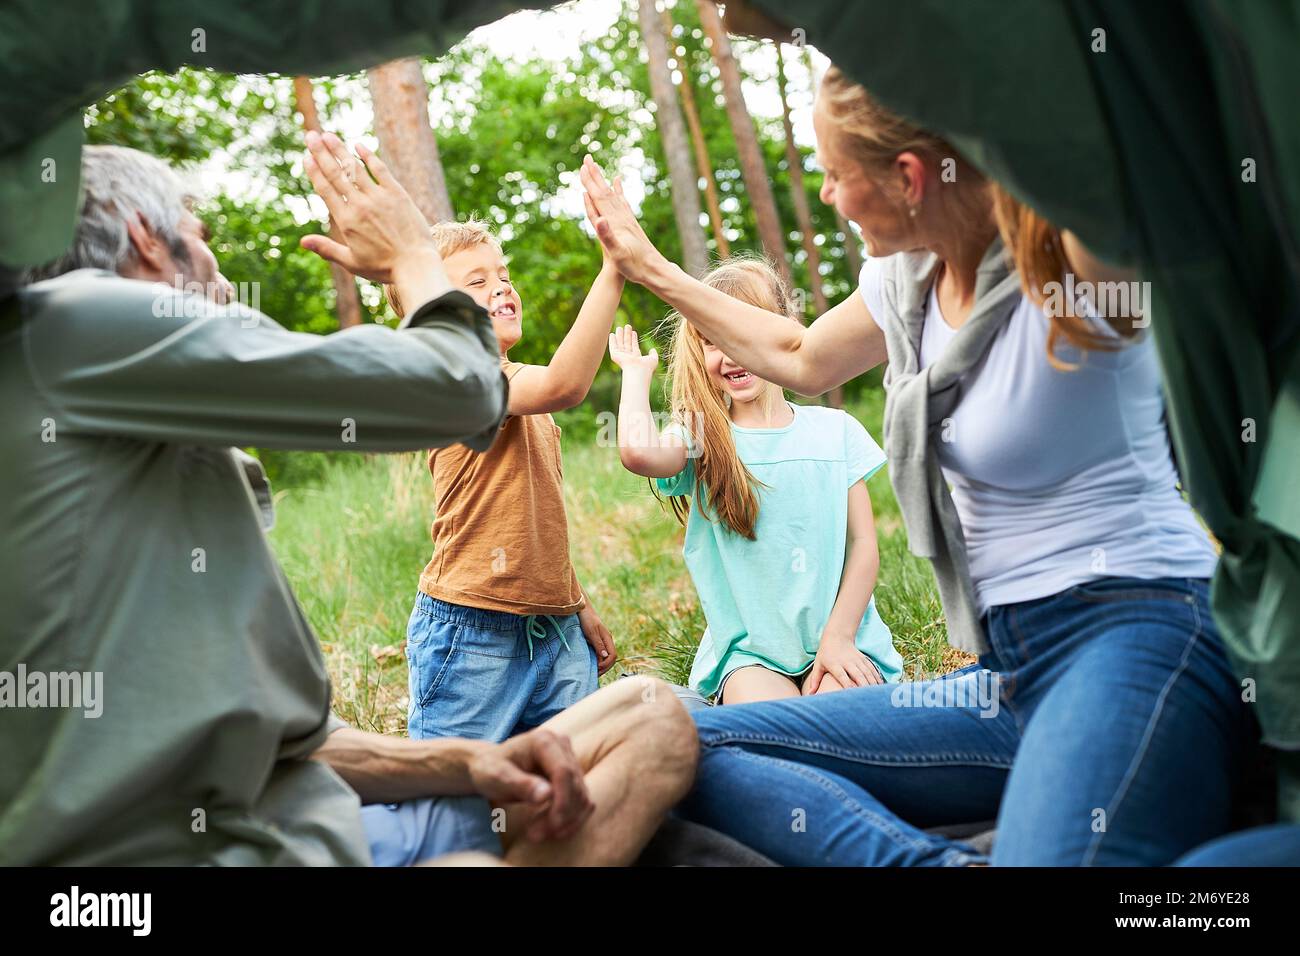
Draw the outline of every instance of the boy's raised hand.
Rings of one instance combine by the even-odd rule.
[[[623,325],[609,335],[609,353],[613,363],[625,372],[641,371],[652,375],[658,363],[657,350],[652,347],[647,355],[641,354],[637,332],[629,325]]]
[[[612,184],[606,180],[600,168],[588,153],[578,173],[585,191],[584,201],[588,217],[606,255],[629,280],[643,283],[664,258],[645,233],[623,193],[620,181],[616,177]]]

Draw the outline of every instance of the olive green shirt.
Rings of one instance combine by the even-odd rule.
[[[27,287],[0,307],[0,523],[6,530],[0,579],[0,735],[0,864],[368,864],[356,794],[322,762],[308,759],[329,732],[330,685],[318,643],[264,537],[262,513],[234,446],[361,451],[420,449],[460,442],[485,450],[505,414],[507,389],[487,315],[461,292],[451,292],[419,309],[398,331],[372,324],[325,336],[295,333],[244,307],[222,309],[193,294],[88,269]],[[54,699],[55,674],[81,673],[84,697]],[[18,674],[27,679],[21,707],[12,692]],[[97,701],[83,699],[102,680]]]

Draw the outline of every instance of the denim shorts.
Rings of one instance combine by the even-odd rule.
[[[412,866],[452,852],[477,851],[500,857],[502,848],[498,832],[493,826],[492,810],[486,800],[478,796],[443,796],[408,801],[396,804],[374,804],[361,807],[362,822],[374,866],[391,867]]]
[[[412,738],[459,737],[499,741],[539,725],[595,691],[598,685],[596,656],[583,634],[578,616],[527,616],[450,604],[420,593],[409,619],[406,650],[409,668],[408,732]]]

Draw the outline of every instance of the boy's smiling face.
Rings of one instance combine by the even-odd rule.
[[[502,354],[518,342],[522,335],[522,310],[521,301],[511,282],[508,269],[502,255],[489,243],[483,242],[456,252],[444,258],[444,267],[450,281],[488,311]]]

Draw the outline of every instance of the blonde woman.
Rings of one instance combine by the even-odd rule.
[[[951,642],[979,657],[978,664],[936,680],[702,711],[695,716],[703,749],[696,787],[680,812],[727,832],[784,864],[959,865],[986,861],[973,847],[927,832],[935,826],[999,818],[995,864],[1082,865],[1166,864],[1231,827],[1232,793],[1252,727],[1208,604],[1216,552],[1180,493],[1165,426],[1159,369],[1151,340],[1125,315],[1099,315],[1085,302],[1045,315],[1049,289],[1023,286],[1026,276],[1094,280],[1063,238],[1007,207],[1008,239],[1030,267],[1019,273],[1002,246],[989,183],[950,144],[891,113],[833,67],[819,88],[813,119],[824,180],[821,197],[861,229],[869,257],[857,292],[806,327],[693,279],[654,249],[623,197],[590,161],[582,172],[596,232],[621,273],[653,291],[734,362],[769,381],[805,394],[818,394],[887,360],[884,444],[910,547],[933,565]],[[820,826],[792,834],[789,822],[799,808]],[[1040,252],[1050,237],[1056,262]]]
[[[727,704],[794,697],[899,680],[902,663],[873,600],[880,560],[866,479],[883,466],[886,457],[859,422],[841,410],[791,404],[781,389],[740,366],[678,315],[670,315],[673,343],[670,366],[672,424],[660,435],[652,423],[649,393],[658,353],[641,354],[636,332],[628,325],[610,335],[610,356],[623,372],[619,422],[620,458],[629,471],[656,480],[658,491],[670,496],[675,514],[686,526],[685,557],[708,624],[691,671],[690,685],[700,693]],[[752,258],[723,262],[702,280],[705,285],[737,300],[792,318],[789,290],[769,264]]]

